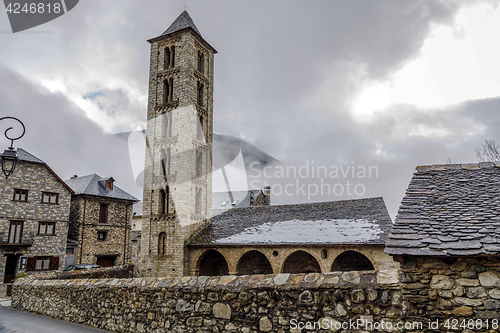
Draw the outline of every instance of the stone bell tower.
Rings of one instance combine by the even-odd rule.
[[[172,24],[168,29],[159,36],[148,41],[151,45],[147,118],[146,157],[144,176],[143,211],[143,228],[141,236],[141,260],[139,268],[143,276],[173,276],[194,275],[194,268],[189,267],[188,253],[186,249],[186,242],[202,228],[211,222],[212,190],[213,91],[214,55],[217,51],[203,38],[188,13],[184,11]]]

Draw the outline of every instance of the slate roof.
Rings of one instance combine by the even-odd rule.
[[[250,207],[252,202],[254,201],[261,192],[261,190],[251,190],[247,191],[231,191],[231,197],[229,192],[214,192],[212,195],[212,208],[225,210],[235,208]],[[231,205],[233,201],[237,201],[235,205]],[[232,195],[232,201],[230,200]]]
[[[17,156],[19,159],[20,160],[29,162],[45,164],[45,162],[33,155],[25,150],[21,148],[17,148]]]
[[[183,11],[177,18],[162,34],[162,36],[168,35],[182,30],[185,29],[190,28],[194,30],[200,37],[202,36],[187,11]]]
[[[134,197],[118,187],[119,186],[113,185],[113,190],[108,190],[100,184],[100,181],[110,178],[103,178],[95,174],[85,176],[73,178],[65,181],[72,188],[76,195],[82,194],[89,195],[111,198],[116,199],[120,199],[132,201],[138,201],[138,199]]]
[[[364,199],[291,205],[269,206],[262,206],[230,209],[214,216],[211,223],[196,235],[188,242],[188,246],[261,245],[327,245],[384,244],[391,227],[392,223],[383,199],[379,198]]]
[[[456,164],[423,166],[417,167],[400,207],[393,227],[387,242],[385,252],[394,255],[458,256],[463,255],[500,255],[500,164],[486,163],[478,164]]]

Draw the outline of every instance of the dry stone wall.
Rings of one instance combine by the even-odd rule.
[[[323,274],[296,274],[208,277],[65,280],[36,280],[24,279],[16,281],[11,305],[15,308],[69,321],[118,332],[283,332],[320,331],[319,327],[340,331],[354,320],[369,322],[397,322],[404,304],[398,285],[398,271],[392,270],[376,272],[339,272]]]
[[[426,257],[406,257],[401,265],[401,290],[409,305],[406,315],[407,319],[424,319],[433,323],[438,323],[440,331],[485,332],[498,332],[500,328],[500,259],[496,257],[430,258]]]
[[[361,332],[500,332],[500,259],[496,257],[471,257],[449,258],[406,257],[397,259],[402,261],[400,270],[292,274],[207,277],[98,279],[50,280],[58,274],[44,274],[45,278],[34,276],[16,281],[11,306],[19,309],[113,331],[128,332]]]

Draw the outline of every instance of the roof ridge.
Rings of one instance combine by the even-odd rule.
[[[500,167],[500,162],[479,162],[477,163],[467,163],[445,164],[441,164],[423,165],[417,166],[415,170],[418,172],[441,171],[450,170],[472,170],[492,168],[496,167]]]
[[[240,207],[236,207],[231,209],[232,210],[249,209],[257,209],[255,208],[264,209],[275,209],[280,207],[303,206],[310,205],[333,204],[349,202],[353,202],[366,200],[382,199],[383,201],[383,197],[380,196],[376,197],[361,198],[355,199],[340,200],[332,201],[313,202],[299,203],[291,204],[269,205],[258,206]],[[385,200],[384,203],[385,205]]]

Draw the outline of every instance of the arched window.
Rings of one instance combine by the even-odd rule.
[[[168,69],[170,68],[171,60],[171,52],[169,47],[168,47],[164,49],[164,69]]]
[[[198,151],[196,154],[196,177],[200,177],[202,176],[202,172],[203,160],[202,161],[203,156],[202,152]]]
[[[164,113],[162,117],[163,120],[162,133],[163,138],[167,138],[171,136],[172,124],[172,116],[171,112],[166,112],[168,113]]]
[[[345,251],[338,256],[334,261],[332,265],[332,271],[357,271],[370,270],[374,270],[374,267],[370,260],[367,257],[360,253],[355,251]]]
[[[201,196],[202,192],[200,188],[196,189],[195,200],[195,213],[197,214],[201,214],[202,212],[202,198]]]
[[[171,66],[170,66],[171,68],[175,67],[175,46],[171,46]]]
[[[167,251],[167,236],[165,232],[161,232],[158,237],[158,255],[166,255]]]
[[[203,89],[204,85],[200,82],[198,82],[197,89],[198,90],[197,97],[197,104],[201,106],[203,106]]]
[[[167,147],[166,151],[162,149],[161,154],[161,171],[165,181],[167,181],[167,177],[170,173],[171,157],[171,149]]]
[[[166,186],[165,189],[165,214],[169,214],[170,208],[170,195],[169,186]]]
[[[166,192],[164,189],[160,189],[159,192],[158,213],[161,215],[166,214]]]
[[[168,147],[166,152],[167,158],[167,162],[166,167],[167,175],[170,174],[171,160],[171,149],[169,148]]]
[[[164,103],[168,103],[172,101],[173,99],[173,78],[168,79],[163,81],[163,91]]]
[[[290,273],[294,274],[301,273],[321,273],[321,269],[319,264],[315,258],[307,252],[303,251],[296,251],[287,257],[284,263],[283,268],[283,273]]]
[[[203,254],[199,260],[197,265],[198,269],[198,276],[216,276],[227,275],[229,272],[227,263],[223,255],[219,252],[215,250],[209,250]]]
[[[197,137],[200,141],[203,137],[204,131],[204,117],[201,115],[199,115],[199,123],[197,127]]]
[[[167,214],[169,213],[170,195],[169,190],[169,186],[166,186],[165,189],[160,189],[159,192],[158,209],[158,213],[161,215]]]
[[[165,151],[165,150],[162,149],[161,154],[161,172],[163,176],[165,181],[167,181],[168,171],[167,171],[168,157]]]
[[[258,251],[252,250],[253,251],[246,252],[240,259],[237,266],[237,274],[240,275],[265,274],[271,274],[273,273],[271,265],[269,261],[265,255]]]
[[[202,72],[203,74],[204,70],[204,56],[202,52],[198,51],[198,71]]]
[[[166,47],[164,50],[164,70],[171,68],[173,68],[175,65],[175,46],[170,46],[172,47]]]

